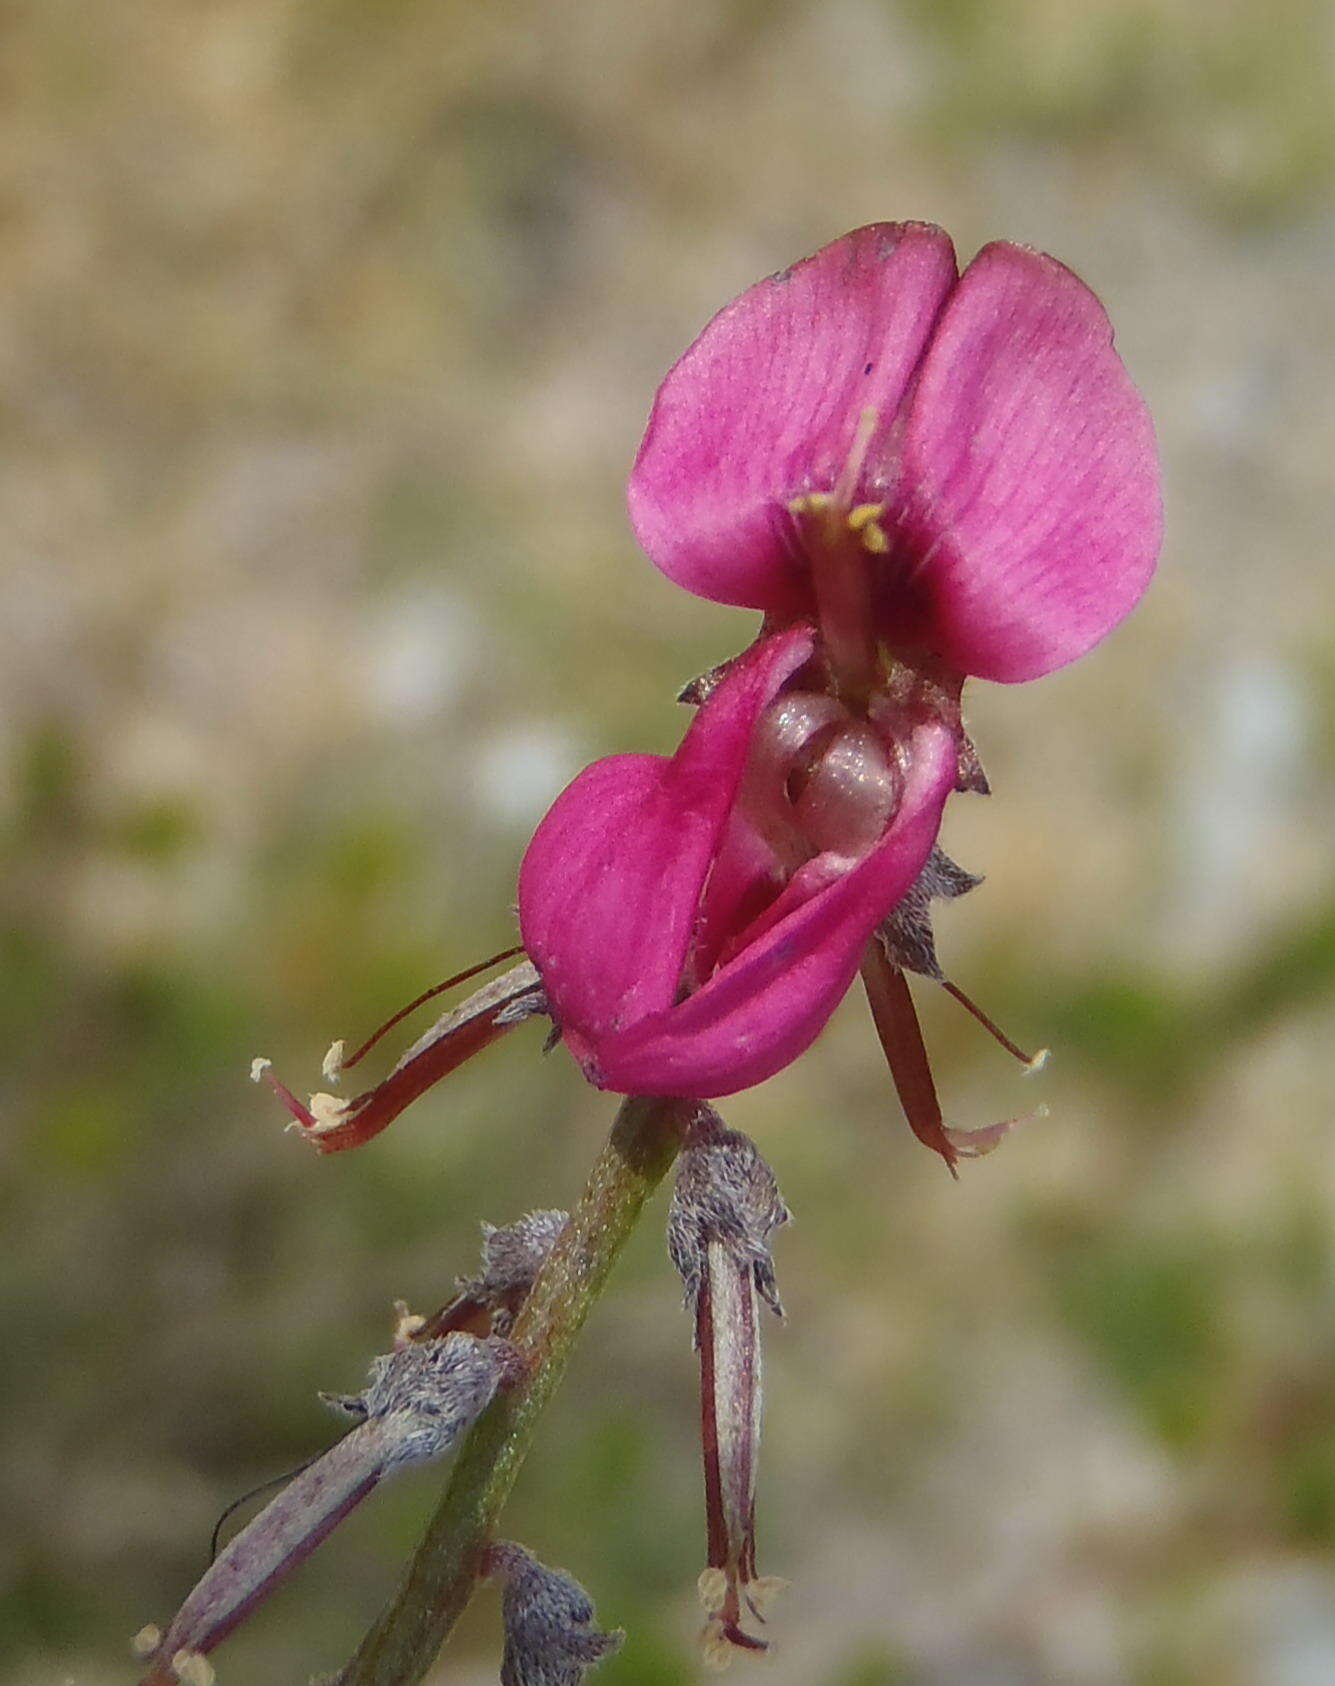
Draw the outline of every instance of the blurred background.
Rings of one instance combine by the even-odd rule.
[[[623,487],[658,378],[712,311],[746,285],[862,221],[923,216],[948,226],[965,256],[997,235],[1051,249],[1101,293],[1162,431],[1170,521],[1161,578],[1141,612],[1087,662],[1027,688],[973,687],[971,719],[996,795],[952,803],[944,842],[988,882],[937,922],[946,966],[1021,1041],[1055,1048],[1048,1074],[1025,1080],[944,996],[920,992],[949,1116],[963,1126],[1050,1107],[954,1185],[903,1126],[860,999],[851,998],[810,1056],[725,1111],[772,1159],[798,1220],[777,1242],[788,1327],[770,1329],[760,1568],[794,1582],[774,1617],[773,1686],[1312,1686],[1335,1679],[1335,1159],[1331,1154],[1335,657],[1334,527],[1335,15],[1323,0],[508,0],[37,0],[5,6],[5,140],[0,156],[0,747],[3,1276],[0,1280],[0,1681],[108,1686],[134,1680],[129,1635],[169,1616],[199,1572],[222,1505],[330,1440],[317,1389],[355,1390],[401,1296],[426,1311],[475,1263],[478,1223],[573,1199],[615,1109],[529,1026],[478,1060],[362,1152],[317,1161],[246,1074],[258,1053],[305,1089],[333,1036],[359,1037],[423,986],[511,941],[514,870],[533,822],[580,764],[615,748],[669,749],[683,726],[677,687],[749,637],[752,617],[679,594],[635,551]],[[662,1247],[660,1198],[601,1305],[519,1483],[507,1529],[582,1580],[628,1641],[599,1686],[674,1686],[697,1679],[695,1578],[704,1556],[690,1331]],[[431,1470],[379,1495],[217,1657],[221,1680],[278,1686],[340,1664],[388,1593],[444,1478]],[[477,1686],[496,1677],[500,1619],[484,1592],[432,1681]]]

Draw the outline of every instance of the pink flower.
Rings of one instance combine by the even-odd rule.
[[[1151,578],[1162,534],[1158,471],[1151,421],[1114,348],[1108,319],[1092,291],[1052,257],[1004,242],[986,246],[959,278],[951,239],[934,225],[907,223],[864,226],[749,290],[715,317],[667,376],[659,391],[628,489],[631,522],[650,559],[674,581],[701,596],[787,618],[819,618],[828,639],[881,640],[895,654],[932,659],[954,673],[1014,682],[1039,677],[1087,652],[1135,606]]]
[[[1152,575],[1162,529],[1151,421],[1119,359],[1102,306],[1072,272],[1044,255],[1001,242],[984,248],[960,277],[948,236],[926,224],[863,227],[749,291],[715,317],[662,383],[630,483],[630,518],[649,556],[671,579],[710,599],[764,610],[763,634],[745,653],[687,691],[700,710],[674,756],[620,755],[598,762],[573,781],[541,824],[520,867],[519,916],[527,963],[441,1020],[381,1086],[345,1103],[317,1095],[307,1109],[270,1077],[310,1139],[329,1152],[367,1140],[436,1078],[526,1016],[548,1010],[592,1083],[620,1092],[712,1099],[763,1081],[809,1046],[861,969],[878,1035],[913,1130],[947,1159],[987,1150],[1002,1127],[966,1136],[945,1127],[903,972],[913,970],[940,981],[1021,1056],[939,971],[928,905],[976,883],[935,847],[948,794],[989,788],[962,722],[961,690],[968,675],[1013,682],[1038,677],[1085,653],[1134,607]]]
[[[766,636],[702,686],[703,705],[675,757],[613,756],[577,777],[540,826],[520,871],[521,932],[565,1039],[593,1083],[615,1090],[713,1099],[762,1081],[807,1047],[861,968],[880,1038],[914,1130],[948,1159],[993,1145],[996,1130],[969,1139],[945,1128],[902,972],[905,966],[939,978],[926,908],[932,894],[958,894],[973,882],[933,847],[950,791],[988,788],[960,718],[964,678],[1033,679],[1083,654],[1131,610],[1148,584],[1161,538],[1158,474],[1150,419],[1114,350],[1106,314],[1085,285],[1053,259],[1005,243],[987,247],[960,278],[948,236],[925,224],[862,228],[748,292],[713,320],[662,383],[630,483],[630,515],[645,550],[671,579],[708,598],[765,610]]]
[[[600,761],[576,778],[542,822],[520,867],[520,931],[565,1038],[592,1083],[618,1091],[714,1098],[753,1085],[784,1067],[810,1044],[849,987],[874,930],[913,884],[928,859],[956,772],[956,746],[950,730],[909,706],[899,712],[895,736],[853,718],[841,704],[802,681],[817,651],[813,630],[801,624],[761,641],[736,662],[701,707],[675,756],[623,755]]]

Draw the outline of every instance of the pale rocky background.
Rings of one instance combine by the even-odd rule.
[[[572,1198],[613,1111],[531,1027],[490,1052],[364,1152],[317,1163],[245,1076],[256,1053],[311,1087],[330,1037],[359,1034],[430,981],[509,941],[515,868],[529,830],[565,779],[596,753],[675,742],[678,684],[749,637],[749,617],[679,595],[635,551],[622,487],[658,377],[712,311],[740,288],[863,220],[925,216],[948,225],[965,254],[996,235],[1051,249],[1101,292],[1163,433],[1170,520],[1161,578],[1143,609],[1087,663],[1022,690],[975,686],[971,716],[997,795],[953,804],[945,841],[987,884],[940,921],[947,965],[1020,1039],[1056,1049],[1048,1075],[1024,1080],[946,999],[924,1003],[948,1110],[963,1125],[1050,1107],[955,1186],[901,1124],[861,1003],[851,999],[809,1057],[726,1111],[771,1157],[799,1221],[778,1240],[789,1326],[771,1331],[760,1566],[794,1582],[773,1620],[772,1686],[1317,1686],[1335,1679],[1335,890],[1331,879],[1335,737],[1335,213],[1335,12],[1322,0],[499,0],[36,0],[4,6],[0,160],[0,830],[3,835],[0,1680],[19,1686],[132,1682],[128,1637],[188,1590],[222,1505],[330,1437],[315,1390],[356,1388],[398,1294],[426,1307],[474,1260],[477,1223]],[[581,1579],[630,1640],[599,1686],[673,1686],[696,1679],[694,1578],[703,1561],[690,1333],[662,1250],[660,1202],[621,1268],[519,1484],[509,1529]],[[340,1663],[386,1595],[442,1480],[431,1471],[377,1497],[217,1658],[222,1686],[285,1686]],[[482,1686],[500,1657],[495,1594],[483,1594],[432,1681]]]

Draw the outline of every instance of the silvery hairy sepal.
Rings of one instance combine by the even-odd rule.
[[[523,1547],[511,1542],[499,1542],[486,1553],[484,1573],[503,1578],[502,1611],[505,1630],[505,1648],[500,1678],[502,1686],[580,1686],[587,1670],[621,1645],[624,1635],[620,1630],[604,1632],[594,1628],[595,1613],[590,1599],[578,1582],[564,1572],[546,1567]]]
[[[502,1228],[482,1223],[481,1271],[476,1275],[456,1278],[454,1297],[430,1317],[412,1316],[401,1306],[400,1342],[438,1336],[456,1329],[507,1336],[537,1277],[569,1220],[567,1212],[557,1209],[539,1209]]]

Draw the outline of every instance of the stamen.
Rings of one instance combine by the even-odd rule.
[[[877,683],[877,647],[872,615],[872,582],[866,553],[888,549],[884,531],[875,521],[880,507],[855,501],[879,419],[879,412],[871,406],[859,415],[844,465],[832,491],[811,492],[791,500],[788,507],[799,523],[802,548],[808,561],[825,651],[840,698],[860,712]]]
[[[849,529],[859,536],[864,549],[873,554],[885,554],[889,548],[889,541],[879,518],[885,513],[886,505],[882,503],[868,503],[857,506],[848,513],[847,522]]]
[[[394,1350],[399,1350],[422,1335],[427,1323],[427,1318],[422,1314],[413,1313],[405,1300],[397,1299],[393,1302],[394,1323],[392,1333],[392,1346]]]
[[[962,1157],[976,1159],[992,1153],[1017,1125],[1048,1117],[1049,1109],[1043,1104],[1033,1112],[1020,1117],[968,1130],[947,1126],[946,1135]]]
[[[251,1075],[252,1081],[266,1083],[280,1099],[290,1114],[293,1122],[308,1130],[318,1134],[321,1128],[320,1123],[308,1107],[298,1100],[296,1096],[272,1071],[268,1060],[258,1059],[252,1062]]]
[[[811,492],[791,498],[787,506],[790,513],[798,517],[823,513],[833,507],[835,499],[830,492]]]
[[[746,1593],[747,1602],[758,1620],[765,1621],[768,1612],[780,1595],[790,1588],[791,1584],[785,1577],[769,1575],[752,1578],[747,1584]]]
[[[722,1567],[708,1567],[700,1573],[697,1582],[697,1591],[701,1606],[709,1613],[713,1613],[721,1607],[728,1591],[728,1576]]]
[[[339,1129],[345,1122],[350,1111],[357,1106],[363,1097],[351,1100],[324,1092],[318,1092],[310,1095],[309,1110],[314,1119],[317,1133],[326,1133]]]
[[[879,419],[879,411],[874,407],[868,407],[861,410],[844,467],[834,490],[835,501],[847,509],[851,507]]]
[[[954,983],[942,978],[942,987],[979,1022],[988,1033],[1031,1074],[1035,1074],[1043,1069],[1050,1056],[1050,1050],[1046,1048],[1039,1049],[1033,1056],[1029,1055],[1001,1031],[994,1021]]]
[[[148,1623],[131,1639],[131,1647],[134,1654],[141,1658],[148,1657],[160,1647],[162,1636],[161,1630],[156,1624]]]
[[[312,1095],[306,1106],[271,1071],[268,1060],[256,1060],[252,1067],[253,1080],[266,1082],[280,1099],[303,1136],[325,1154],[361,1145],[384,1129],[410,1103],[472,1055],[527,1018],[548,1010],[536,969],[526,961],[485,985],[445,1015],[403,1055],[387,1078],[364,1093],[345,1099],[328,1093]],[[467,978],[480,967],[460,975]]]
[[[182,1648],[171,1657],[171,1668],[182,1686],[214,1686],[215,1674],[212,1666],[201,1652],[188,1648]]]
[[[328,1082],[339,1083],[344,1065],[345,1039],[337,1039],[331,1045],[326,1054],[322,1063],[322,1074]]]
[[[915,1136],[942,1156],[954,1177],[958,1158],[978,1158],[992,1151],[1024,1117],[970,1130],[945,1125],[918,1020],[904,973],[889,959],[880,943],[871,944],[866,954],[861,970],[875,1024],[899,1098]],[[1040,1069],[1047,1050],[1030,1060],[995,1027],[955,985],[944,985],[1017,1058],[1031,1070]],[[1045,1116],[1045,1107],[1026,1117]]]
[[[517,956],[524,951],[516,945],[462,971],[425,991],[386,1021],[347,1059],[342,1058],[342,1042],[336,1042],[326,1057],[326,1069],[336,1048],[338,1052],[337,1070],[342,1071],[355,1067],[386,1033],[421,1006],[447,990],[476,976],[504,960]],[[334,1080],[334,1075],[327,1068],[324,1073],[328,1080]]]

